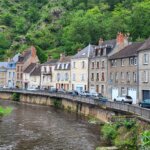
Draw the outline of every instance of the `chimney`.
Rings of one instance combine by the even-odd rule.
[[[32,57],[36,57],[36,50],[34,46],[31,46],[31,51]]]
[[[81,48],[79,48],[78,47],[77,52],[80,52],[81,50]]]
[[[47,61],[48,61],[52,60],[52,56],[50,55],[48,55]]]
[[[100,38],[98,44],[100,45],[104,42],[102,38]]]
[[[60,56],[60,61],[61,61],[65,58],[65,54],[63,53],[61,53]]]

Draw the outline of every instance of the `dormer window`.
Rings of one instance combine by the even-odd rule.
[[[100,55],[103,56],[104,54],[104,49],[102,48],[100,52]]]

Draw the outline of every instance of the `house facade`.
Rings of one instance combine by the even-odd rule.
[[[16,84],[16,64],[18,60],[20,54],[16,54],[8,63],[7,70],[7,87],[11,88],[15,88]]]
[[[23,82],[23,72],[31,63],[35,63],[39,62],[39,60],[36,54],[36,50],[35,47],[31,46],[31,47],[22,53],[19,57],[18,61],[16,65],[16,86],[20,87],[18,88],[23,88],[24,83]]]
[[[62,55],[61,53],[60,58],[56,64],[55,69],[55,76],[56,88],[58,89],[71,90],[71,56],[65,56],[63,53]]]
[[[89,60],[92,56],[92,54],[94,50],[94,46],[90,44],[89,45],[80,51],[74,56],[72,57],[71,62],[71,72],[72,90],[76,90],[80,92],[83,91],[89,91]]]
[[[48,62],[41,64],[41,81],[40,88],[43,89],[48,89],[52,87],[55,87],[55,81],[56,83],[55,78],[55,72],[54,74],[55,67],[57,60],[52,59],[48,61]]]
[[[138,48],[143,44],[140,42],[136,42],[138,43],[133,43],[127,46],[118,52],[109,57],[108,76],[109,74],[108,85],[108,96],[110,100],[116,100],[114,99],[118,96],[125,96],[127,95],[132,97],[134,105],[135,104],[138,102],[138,78],[137,69],[138,59],[137,52]]]
[[[6,87],[7,85],[7,72],[8,62],[0,62],[0,87]]]
[[[145,99],[150,99],[150,39],[149,37],[139,49],[138,51],[139,63],[138,67],[139,75],[139,101],[141,101]]]
[[[107,78],[108,70],[108,55],[114,48],[116,44],[116,40],[102,41],[104,40],[100,39],[99,44],[98,46],[95,46],[93,54],[91,58],[90,57],[89,74],[89,91],[91,92],[95,92],[100,93],[105,96],[107,96],[107,82],[108,76]]]

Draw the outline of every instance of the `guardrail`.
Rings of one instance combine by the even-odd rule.
[[[84,97],[78,96],[74,96],[67,94],[55,93],[51,93],[44,91],[32,91],[20,90],[16,89],[18,90],[11,89],[13,90],[9,89],[0,89],[0,92],[7,92],[12,93],[16,92],[17,93],[28,94],[44,96],[54,97],[58,98],[62,98],[78,102],[80,102],[88,104],[96,105],[100,105],[103,103],[101,102],[97,100],[95,100],[91,98]],[[149,121],[150,121],[150,109],[143,108],[135,105],[133,105],[122,103],[117,102],[107,101],[104,105],[108,108],[121,111],[128,112],[136,115],[140,117]]]

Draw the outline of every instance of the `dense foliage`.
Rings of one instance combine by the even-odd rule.
[[[2,117],[8,115],[12,112],[12,108],[9,107],[5,108],[1,106],[0,107],[0,117]]]
[[[150,0],[20,0],[1,0],[0,7],[0,60],[3,60],[13,55],[17,52],[22,51],[30,45],[35,45],[41,51],[37,54],[47,55],[51,55],[56,58],[60,52],[64,52],[67,54],[74,54],[78,49],[83,47],[89,43],[96,44],[99,38],[110,39],[115,38],[118,31],[121,31],[125,33],[129,32],[131,37],[133,41],[144,39],[149,37],[150,33]],[[48,57],[44,56],[39,58],[43,61]],[[43,54],[42,51],[46,51]]]

